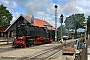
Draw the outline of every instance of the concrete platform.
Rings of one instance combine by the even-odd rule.
[[[90,46],[88,46],[88,60],[90,60]]]
[[[0,46],[5,45],[12,44],[12,41],[10,39],[7,43],[7,40],[0,39]]]

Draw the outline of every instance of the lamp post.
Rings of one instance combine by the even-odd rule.
[[[62,39],[62,27],[63,19],[63,15],[62,13],[60,17],[61,29],[61,41]]]
[[[55,41],[57,41],[57,10],[58,6],[57,5],[53,6],[55,7],[55,30],[56,28],[55,33]]]

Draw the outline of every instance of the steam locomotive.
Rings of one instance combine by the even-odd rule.
[[[45,27],[41,27],[27,24],[20,24],[16,29],[16,38],[13,42],[13,45],[11,46],[16,47],[24,47],[22,48],[28,47],[34,45],[44,44],[47,43],[51,43],[52,41],[51,35],[52,35],[51,31],[49,30]]]

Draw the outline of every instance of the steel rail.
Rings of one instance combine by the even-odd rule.
[[[51,56],[56,53],[62,49],[63,45],[58,45],[60,46],[56,46],[43,52],[39,54],[35,55],[31,57],[29,57],[26,59],[24,60],[32,60],[41,59],[45,59]]]

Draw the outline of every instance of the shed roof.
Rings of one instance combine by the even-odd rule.
[[[41,20],[36,18],[34,18],[34,24],[35,26],[44,27],[49,26],[52,27],[47,29],[51,30],[55,30],[55,28],[50,24],[46,21],[45,20]],[[21,14],[21,16],[25,18],[25,19],[31,23],[31,17],[28,15]]]

